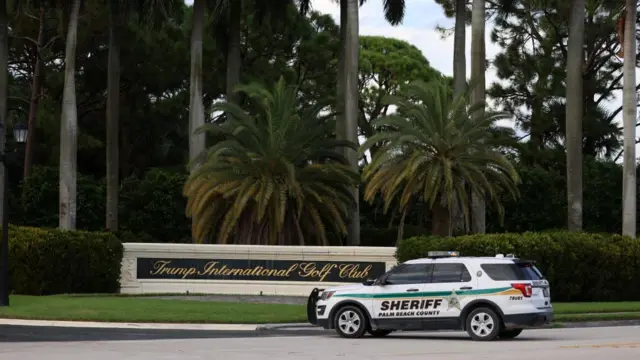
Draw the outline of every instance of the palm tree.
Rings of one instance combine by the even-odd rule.
[[[75,63],[77,39],[77,30],[81,0],[74,0],[71,9],[66,39],[63,99],[60,129],[60,139],[59,184],[60,188],[59,201],[59,227],[63,229],[75,229],[76,225],[77,175],[77,145],[78,131],[77,108],[75,88]]]
[[[569,22],[569,33],[567,55],[566,120],[567,180],[568,218],[568,231],[582,231],[582,138],[583,96],[583,86],[582,71],[584,58],[583,54],[585,11],[585,0],[573,0],[571,15]]]
[[[485,17],[486,13],[485,4],[485,0],[473,0],[472,15],[471,62],[471,78],[472,80],[471,103],[485,102],[485,71],[486,67],[485,42]],[[471,227],[473,232],[482,233],[486,233],[486,209],[484,199],[477,196],[472,196],[471,200],[472,206],[472,222]],[[480,108],[475,114],[478,118],[484,117],[484,108]]]
[[[203,35],[206,0],[195,0],[193,6],[192,28],[190,52],[191,56],[190,83],[189,123],[189,155],[190,161],[194,161],[198,154],[205,150],[205,138],[204,134],[195,134],[196,130],[205,124],[205,117],[203,99],[203,85],[202,64],[203,42]]]
[[[6,143],[7,123],[8,82],[8,72],[4,70],[0,72],[0,127],[0,152],[4,152]],[[8,69],[8,18],[7,1],[3,0],[0,3],[0,69]],[[0,168],[0,181],[0,196],[8,195],[8,191],[5,191],[4,186],[8,181],[5,181],[6,171],[4,164]],[[0,202],[0,215],[1,217],[6,210],[3,205],[8,203],[3,197]]]
[[[218,243],[286,245],[329,244],[329,232],[342,237],[347,231],[347,217],[356,202],[350,188],[360,180],[339,149],[343,147],[357,147],[352,142],[334,139],[331,132],[335,125],[328,117],[319,115],[326,103],[302,109],[296,87],[287,86],[282,78],[272,90],[257,84],[238,86],[237,90],[250,98],[254,105],[246,111],[229,100],[214,104],[214,111],[222,111],[229,115],[224,123],[204,125],[199,131],[208,131],[222,140],[198,156],[197,162],[201,165],[193,171],[185,185],[184,194],[188,198],[187,215],[193,219],[193,238],[200,242],[213,235]]]
[[[399,202],[400,210],[404,211],[412,201],[421,201],[426,203],[432,211],[432,234],[448,236],[451,224],[450,209],[456,202],[461,204],[464,217],[468,220],[469,206],[467,187],[473,194],[491,199],[502,217],[502,210],[499,193],[505,190],[515,198],[518,194],[517,185],[519,178],[511,162],[495,148],[503,143],[495,135],[497,131],[505,131],[494,124],[498,119],[506,118],[504,114],[490,113],[480,117],[474,114],[484,106],[484,102],[471,106],[467,105],[467,93],[455,96],[449,86],[439,81],[426,82],[416,81],[409,85],[402,95],[391,97],[387,103],[397,106],[397,113],[374,121],[385,129],[367,140],[360,151],[365,151],[373,144],[381,141],[385,144],[364,171],[363,178],[366,183],[364,197],[371,202],[379,191],[385,204],[385,212],[395,199]]]
[[[635,157],[636,135],[635,135],[637,112],[636,79],[636,23],[637,3],[633,0],[627,0],[625,14],[623,44],[623,110],[624,153],[623,164],[624,171],[623,182],[623,234],[635,238],[636,236],[636,168]]]
[[[120,58],[118,34],[122,24],[122,17],[120,0],[108,0],[109,22],[109,43],[107,73],[108,78],[107,83],[106,128],[106,229],[114,231],[118,229],[119,173],[119,118],[120,76]]]
[[[340,8],[340,50],[338,66],[337,97],[336,107],[338,114],[338,120],[336,124],[336,135],[338,139],[346,139],[355,143],[359,143],[358,136],[358,104],[360,96],[358,88],[358,79],[359,19],[359,7],[367,0],[339,0]],[[404,0],[383,0],[383,8],[386,20],[392,25],[397,25],[401,23],[404,17],[406,5]],[[359,206],[356,206],[351,214],[347,244],[354,246],[360,245],[360,225]],[[357,153],[347,150],[346,155],[354,171],[359,171]],[[353,190],[354,194],[358,194],[359,190],[356,186]],[[301,3],[308,4],[309,0],[302,0]],[[355,196],[357,202],[359,196]]]

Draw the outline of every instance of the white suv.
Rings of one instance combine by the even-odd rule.
[[[473,340],[492,340],[498,338],[515,338],[526,328],[540,327],[553,321],[553,310],[550,299],[549,284],[531,261],[518,259],[512,255],[491,257],[460,257],[457,252],[430,252],[427,258],[411,260],[397,266],[375,280],[369,280],[362,284],[342,286],[322,290],[316,289],[309,295],[308,310],[309,322],[327,329],[335,329],[340,336],[348,338],[361,337],[367,332],[376,337],[384,336],[394,331],[445,330],[466,330]]]

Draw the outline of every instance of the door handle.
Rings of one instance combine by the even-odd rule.
[[[461,287],[460,290],[469,290],[473,289],[473,287],[467,286],[465,287]]]
[[[419,291],[419,289],[411,288],[413,289],[408,289],[405,291],[410,292],[415,292]]]

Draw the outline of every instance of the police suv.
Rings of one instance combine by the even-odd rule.
[[[368,333],[375,337],[385,336],[394,331],[445,330],[466,330],[473,340],[487,341],[499,338],[515,338],[526,328],[539,327],[552,321],[553,313],[550,297],[549,283],[536,267],[533,261],[519,259],[512,255],[497,255],[493,257],[460,257],[456,251],[429,252],[428,258],[411,260],[394,267],[376,280],[368,280],[362,284],[342,286],[321,290],[315,289],[309,297],[308,308],[309,322],[327,329],[335,329],[340,336],[347,338],[356,338]]]

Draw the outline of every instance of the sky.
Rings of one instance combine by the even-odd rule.
[[[383,15],[382,0],[368,0],[359,10],[359,25],[360,35],[372,35],[390,37],[404,40],[420,49],[433,68],[448,76],[453,76],[453,35],[443,38],[441,33],[437,31],[435,27],[453,28],[455,20],[446,17],[442,8],[432,0],[405,0],[406,8],[404,22],[397,26],[392,26],[388,24]],[[312,10],[331,15],[339,25],[339,5],[333,0],[312,0]],[[500,50],[499,46],[491,42],[490,35],[493,28],[491,23],[486,24],[486,55],[490,62]],[[466,57],[467,77],[470,77],[470,59],[471,29],[467,26],[466,37]],[[498,82],[494,68],[490,67],[486,73],[486,85],[488,89],[492,83]],[[615,99],[605,105],[613,111],[621,105],[621,92],[617,91]],[[621,125],[622,119],[622,111],[617,115],[617,120]],[[502,122],[502,125],[514,126],[513,121]],[[184,0],[188,4],[192,4],[193,0]]]

